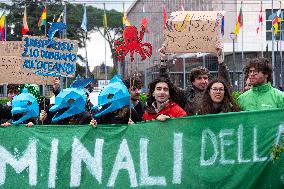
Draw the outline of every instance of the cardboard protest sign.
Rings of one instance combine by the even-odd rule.
[[[1,53],[0,62],[0,83],[2,84],[7,83],[24,84],[28,83],[37,84],[46,84],[50,85],[54,82],[52,77],[41,77],[33,73],[32,71],[28,70],[22,68],[21,59],[21,53],[23,50],[23,42],[21,41],[6,41],[5,43],[1,43],[0,46],[0,55]]]
[[[221,20],[225,12],[209,11],[178,11],[171,13],[170,17],[167,21],[166,28],[164,31],[164,35],[165,39],[164,43],[166,48],[166,53],[195,53],[199,52],[210,53],[217,53],[215,46],[216,42],[219,40],[219,36],[221,25]]]
[[[44,37],[27,36],[23,38],[23,50],[21,55],[22,57],[22,67],[26,69],[31,70],[36,74],[46,76],[53,76],[72,77],[75,75],[76,67],[78,45],[76,41],[65,39],[56,39],[51,41]]]

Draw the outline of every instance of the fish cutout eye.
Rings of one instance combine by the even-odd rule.
[[[27,103],[28,106],[32,105],[32,103],[33,102],[29,101]]]
[[[112,99],[114,95],[115,94],[112,94],[110,93],[107,98],[108,99]]]
[[[70,98],[67,102],[70,104],[74,103],[75,101],[75,100]]]

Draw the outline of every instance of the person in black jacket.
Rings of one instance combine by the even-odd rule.
[[[128,79],[123,80],[123,81],[125,85],[128,89],[129,92],[131,96],[131,100],[133,107],[136,111],[138,116],[138,121],[142,121],[142,117],[144,112],[146,108],[145,103],[141,102],[140,99],[141,89],[143,85],[143,83],[141,79],[138,76],[134,75],[131,77],[126,78]]]
[[[188,88],[184,90],[176,87],[178,98],[177,102],[180,107],[181,107],[185,110],[188,115],[196,115],[196,114],[198,110],[198,102],[207,86],[210,79],[210,74],[208,69],[204,67],[200,66],[192,69],[189,77],[192,85],[187,87]],[[223,60],[222,53],[222,49],[219,42],[216,43],[218,62],[218,78],[224,80],[230,91],[232,90],[230,78],[228,69],[226,65]],[[159,49],[159,50],[161,58],[160,73],[160,77],[169,77],[169,72],[167,68],[167,58],[168,58],[165,52],[166,48],[163,44],[161,49]]]

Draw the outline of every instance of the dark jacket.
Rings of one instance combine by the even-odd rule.
[[[129,118],[130,118],[130,114],[129,107],[124,115],[118,115],[118,111],[110,112],[99,117],[95,117],[95,121],[96,120],[98,124],[128,124]],[[136,113],[135,109],[131,109],[131,120],[136,123],[137,122],[139,122],[139,118],[137,112]]]
[[[177,99],[179,99],[176,103],[186,111],[188,115],[194,115],[197,113],[198,109],[198,102],[202,95],[203,95],[203,91],[198,90],[197,88],[193,86],[189,86],[186,90],[176,87],[177,95]],[[224,80],[227,85],[229,89],[229,91],[232,91],[232,87],[228,69],[225,63],[220,63],[222,64],[218,64],[218,78],[222,78],[222,80]],[[166,66],[162,65],[160,67],[159,73],[160,77],[169,77],[169,71]]]
[[[53,122],[50,124],[55,125],[85,125],[90,123],[92,118],[92,117],[90,113],[86,111],[86,112],[81,113],[67,118],[61,120],[57,122]]]
[[[4,123],[8,121],[11,121],[12,117],[12,115],[11,111],[12,107],[7,105],[0,104],[0,124]]]
[[[145,103],[144,103],[140,101],[139,101],[137,105],[135,106],[134,107],[134,108],[137,113],[139,123],[140,122],[142,121],[142,117],[145,111],[146,107]]]

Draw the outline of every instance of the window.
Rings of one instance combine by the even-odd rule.
[[[271,31],[272,25],[272,20],[269,20],[269,16],[270,16],[272,12],[271,13],[271,9],[266,9],[266,40],[272,40],[272,29]],[[278,33],[275,38],[276,40],[280,40],[280,32],[281,34],[281,38],[283,41],[284,37],[284,32],[283,34],[284,28],[284,20],[282,20],[279,24],[279,29]],[[273,12],[275,13],[280,9],[273,9]],[[281,13],[282,15],[284,11],[284,10],[282,8]]]

